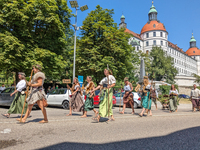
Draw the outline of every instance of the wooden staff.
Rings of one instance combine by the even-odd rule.
[[[120,100],[119,111],[121,110],[121,103],[122,91],[122,84],[121,82],[121,87]]]
[[[13,76],[15,89],[16,91],[16,81],[15,76],[15,72],[13,72]]]
[[[108,92],[108,119],[109,117],[109,89],[107,86]],[[109,75],[107,76],[108,80],[108,85],[109,87]],[[108,63],[107,66],[108,71],[109,73]]]
[[[20,122],[22,122],[22,118],[25,106],[26,101],[28,94],[29,90],[29,86],[27,86],[25,100],[23,106],[22,112],[21,115]],[[31,78],[30,76],[29,82],[31,82],[33,72],[33,68],[31,72]]]

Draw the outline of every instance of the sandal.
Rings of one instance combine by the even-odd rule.
[[[81,118],[86,118],[88,116],[86,115],[82,115]]]
[[[138,115],[141,117],[143,117],[143,115],[141,114]]]
[[[7,118],[10,118],[10,115],[8,114],[3,114],[1,115]]]
[[[48,123],[48,119],[47,121],[43,120],[38,122],[41,123]]]

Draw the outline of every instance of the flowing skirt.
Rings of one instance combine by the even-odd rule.
[[[149,95],[150,95],[150,92],[147,92],[147,96],[143,96],[142,100],[142,104],[143,108],[150,110],[151,110],[151,105],[152,101]]]
[[[113,115],[112,106],[113,108],[113,89],[109,89],[109,104],[108,103],[108,89],[105,91],[106,92],[99,96],[104,96],[103,100],[100,102],[99,107],[99,114],[101,117],[105,117],[108,116],[109,113],[109,116]],[[108,106],[108,104],[109,105],[109,109]]]
[[[93,98],[92,96],[90,99],[89,95],[90,96],[89,92],[86,96],[86,102],[85,100],[84,110],[86,111],[90,111],[94,109]]]
[[[39,100],[43,100],[43,98],[46,99],[46,96],[44,90],[40,90],[37,88],[33,88],[29,96],[26,101],[27,101],[28,105],[34,104]]]
[[[84,105],[80,92],[76,92],[74,95],[73,94],[69,103],[70,106],[74,112],[80,112],[84,110]]]
[[[23,106],[25,99],[25,94],[22,95],[20,92],[17,92],[13,101],[8,111],[9,114],[21,114],[23,107]],[[23,112],[25,115],[27,108],[27,102],[25,105],[24,112]]]
[[[175,96],[171,98],[170,97],[169,103],[170,111],[176,111],[177,109],[177,97]]]
[[[131,104],[134,106],[133,95],[131,92],[126,92],[123,99],[123,103],[126,104],[126,106],[127,108],[131,108]],[[130,103],[132,103],[130,104]]]

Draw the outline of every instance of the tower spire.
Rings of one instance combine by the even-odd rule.
[[[157,20],[157,11],[154,5],[153,6],[154,2],[153,0],[152,1],[152,6],[151,6],[148,16],[149,14],[149,21],[156,20]]]
[[[196,41],[193,35],[193,31],[192,34],[192,36],[190,42],[190,48],[195,47],[196,47]]]

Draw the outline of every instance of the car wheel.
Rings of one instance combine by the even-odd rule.
[[[135,101],[134,104],[134,109],[138,108],[138,105]]]
[[[62,105],[64,109],[69,109],[69,101],[64,101]]]

